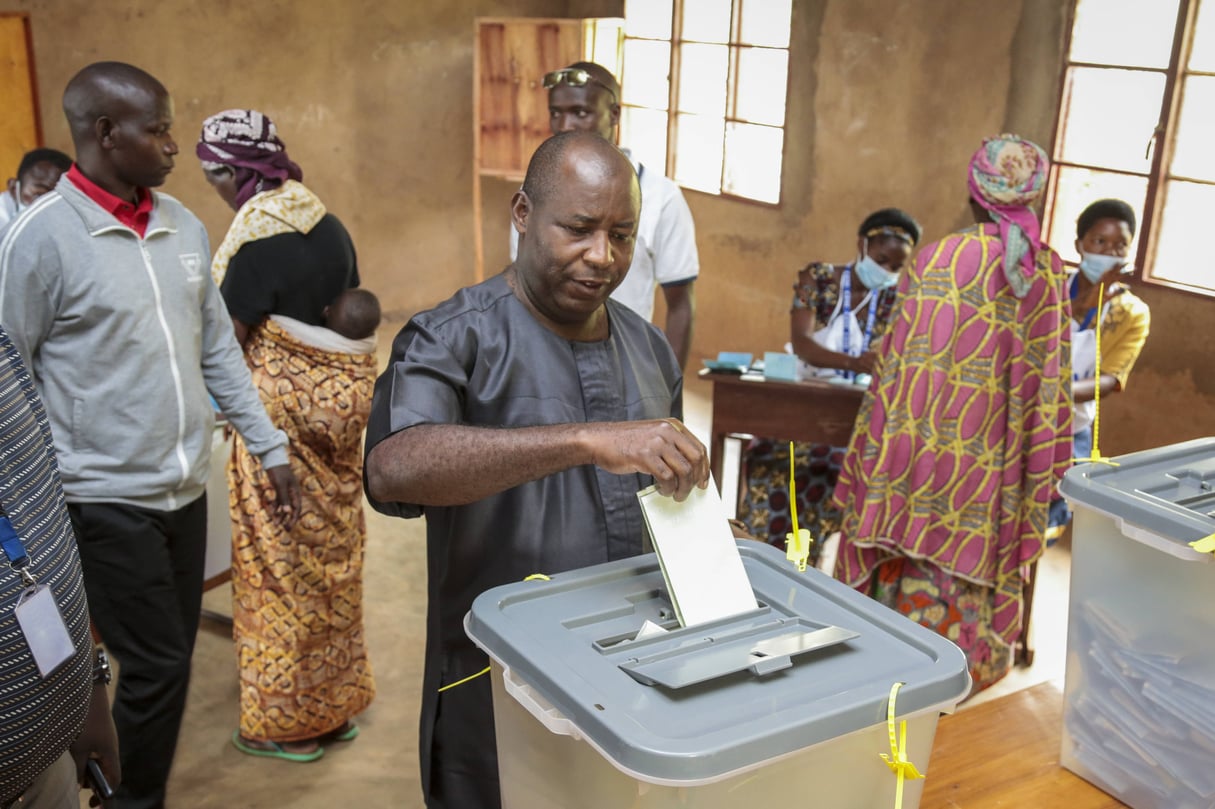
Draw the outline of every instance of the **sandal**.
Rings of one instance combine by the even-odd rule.
[[[306,753],[296,753],[286,750],[278,743],[271,741],[264,742],[269,748],[256,747],[250,744],[240,736],[239,730],[233,732],[231,740],[234,746],[240,751],[249,755],[275,758],[300,763],[312,762],[322,757],[324,753],[324,748],[319,746],[316,750]]]
[[[353,740],[358,737],[360,730],[358,726],[352,721],[347,721],[344,725],[318,738],[323,741],[342,742],[348,742]]]

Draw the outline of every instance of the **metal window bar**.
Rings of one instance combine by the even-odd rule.
[[[1148,283],[1209,296],[1215,294],[1215,287],[1202,289],[1154,277],[1150,270],[1149,256],[1154,259],[1157,236],[1161,227],[1163,189],[1168,181],[1178,180],[1215,186],[1215,179],[1192,178],[1170,173],[1168,168],[1175,142],[1180,112],[1183,80],[1189,76],[1215,76],[1215,72],[1188,70],[1181,66],[1187,62],[1191,51],[1200,0],[1180,0],[1169,63],[1166,69],[1129,65],[1097,63],[1065,59],[1060,76],[1060,103],[1057,109],[1055,133],[1052,149],[1052,164],[1045,203],[1044,222],[1048,228],[1053,224],[1053,210],[1058,201],[1060,168],[1079,168],[1102,173],[1147,178],[1147,189],[1140,223],[1135,261],[1138,277]],[[1070,72],[1079,68],[1132,71],[1163,74],[1165,81],[1159,117],[1148,146],[1153,149],[1151,165],[1147,173],[1121,170],[1061,159],[1059,153],[1066,134],[1069,103],[1067,80]],[[1075,1],[1069,15],[1064,53],[1070,53],[1075,23]],[[1048,231],[1047,238],[1053,242],[1057,234]]]
[[[762,47],[772,50],[784,50],[787,54],[790,49],[759,46],[741,42],[741,0],[732,0],[730,32],[727,45],[729,52],[729,64],[727,72],[726,101],[726,111],[723,122],[723,144],[722,167],[718,182],[718,195],[728,199],[738,199],[757,204],[775,207],[780,203],[770,203],[723,191],[726,165],[724,150],[724,126],[730,123],[754,123],[737,116],[738,70],[739,54],[743,48]],[[665,175],[674,177],[676,144],[678,129],[679,79],[681,67],[681,47],[685,44],[717,44],[682,38],[682,24],[685,7],[684,0],[672,0],[672,23],[668,89],[666,154]],[[622,101],[620,106],[638,109],[655,109]],[[660,41],[652,38],[626,35],[624,39]],[[774,128],[785,132],[787,120],[786,111],[786,123]],[[783,148],[781,159],[783,167]],[[765,126],[769,124],[755,124]]]

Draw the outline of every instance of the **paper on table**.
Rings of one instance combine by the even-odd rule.
[[[715,484],[711,479],[706,489],[694,488],[686,500],[680,503],[650,487],[637,494],[671,599],[681,626],[691,626],[757,609],[757,604]]]

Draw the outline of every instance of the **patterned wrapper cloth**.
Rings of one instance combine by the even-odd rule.
[[[254,382],[274,424],[288,433],[293,467],[303,490],[300,518],[288,532],[275,521],[273,486],[257,458],[236,437],[228,464],[229,510],[233,518],[233,637],[240,666],[240,734],[251,740],[286,742],[312,739],[341,728],[371,703],[376,689],[363,628],[363,572],[366,525],[362,505],[362,433],[368,418],[377,370],[375,353],[355,355],[324,350],[301,342],[272,320],[265,320],[251,335],[245,350]]]

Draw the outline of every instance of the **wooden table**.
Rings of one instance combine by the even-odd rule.
[[[712,383],[712,415],[710,452],[711,470],[720,488],[725,438],[735,436],[757,436],[782,440],[828,443],[834,446],[848,445],[864,389],[854,385],[840,385],[819,381],[788,382],[768,380],[757,374],[728,374],[706,370],[700,371],[700,377]]]
[[[994,807],[1085,809],[1121,809],[1126,805],[1059,765],[1062,728],[1062,694],[1056,685],[1047,682],[941,718],[937,728],[920,809],[988,809]]]

